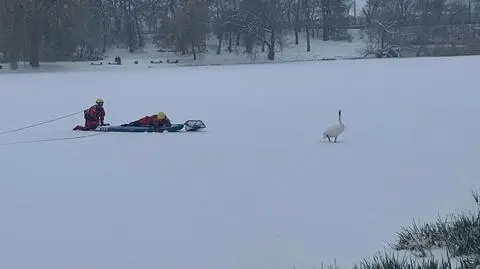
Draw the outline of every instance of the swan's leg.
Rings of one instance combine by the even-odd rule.
[[[330,138],[331,137],[327,135],[328,141],[331,142]]]
[[[334,142],[335,144],[337,141],[337,137],[335,137]]]

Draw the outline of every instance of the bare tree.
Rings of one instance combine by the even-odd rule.
[[[2,43],[0,43],[3,52],[10,63],[12,69],[18,69],[18,62],[27,49],[26,45],[27,43],[27,37],[26,18],[28,10],[26,5],[17,0],[5,0],[4,5],[0,6],[1,31]]]
[[[382,0],[367,0],[366,3],[366,4],[362,9],[362,11],[365,17],[366,23],[366,28],[370,28],[372,26],[372,22],[375,20],[379,10],[381,2],[380,1]]]
[[[285,3],[280,0],[245,0],[240,9],[240,15],[242,22],[242,26],[241,31],[245,38],[246,47],[248,53],[252,53],[253,44],[259,41],[262,46],[268,46],[267,58],[274,61],[275,57],[276,44],[282,44],[282,25],[280,22]]]
[[[321,0],[302,0],[302,7],[304,16],[304,23],[306,40],[307,52],[310,52],[311,48],[311,35],[312,37],[314,32],[315,26],[315,19],[317,15],[317,11],[320,9],[321,11]]]
[[[175,11],[175,17],[166,21],[165,22],[165,26],[162,30],[166,39],[166,44],[185,54],[190,50],[195,61],[197,58],[197,53],[202,52],[204,48],[204,44],[208,28],[208,7],[205,2],[198,0],[189,0],[183,5],[178,7]]]
[[[301,23],[301,0],[296,0],[295,17],[295,44],[299,45],[299,33],[301,29],[300,25]]]

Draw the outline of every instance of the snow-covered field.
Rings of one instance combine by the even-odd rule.
[[[471,206],[470,189],[480,188],[479,145],[477,138],[480,132],[477,122],[480,79],[476,67],[480,57],[457,57],[317,62],[285,64],[222,66],[156,69],[111,69],[99,72],[47,72],[32,74],[4,74],[0,76],[1,132],[44,121],[88,108],[97,97],[105,98],[108,122],[112,124],[126,123],[147,114],[165,111],[175,123],[190,119],[203,119],[207,126],[203,132],[150,134],[136,133],[108,133],[83,139],[21,144],[8,144],[23,141],[83,135],[70,129],[84,121],[81,114],[44,125],[0,136],[1,179],[0,184],[0,268],[19,269],[174,269],[197,268],[222,269],[310,269],[335,262],[345,269],[387,246],[401,226],[411,224],[414,218],[424,221]],[[342,109],[346,129],[337,144],[321,141],[322,130],[337,120],[337,109]]]

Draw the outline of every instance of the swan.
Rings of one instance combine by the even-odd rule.
[[[335,138],[334,139],[335,144],[337,141],[337,137],[341,134],[342,134],[345,128],[344,124],[341,119],[341,115],[342,111],[340,110],[338,110],[338,119],[339,123],[328,127],[324,132],[323,135],[323,139],[328,137],[328,141],[331,142],[331,138]]]

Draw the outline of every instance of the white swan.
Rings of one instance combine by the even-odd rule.
[[[338,110],[338,117],[339,123],[328,127],[324,132],[323,134],[323,138],[328,138],[328,141],[331,142],[331,138],[335,138],[334,139],[335,144],[337,141],[337,137],[341,134],[342,134],[345,128],[345,127],[341,119],[341,110]]]

